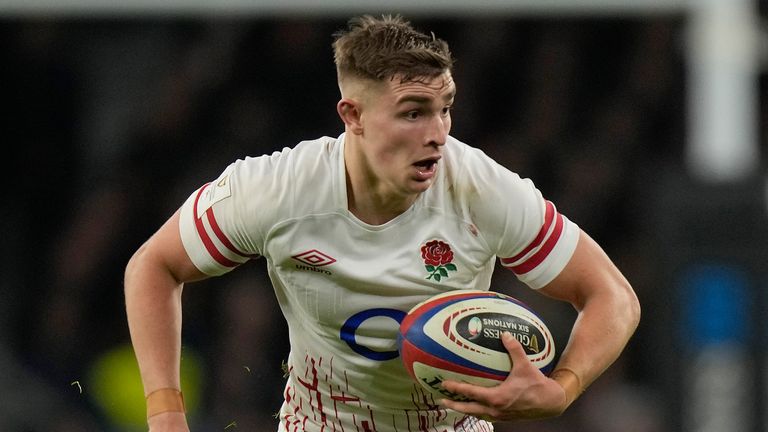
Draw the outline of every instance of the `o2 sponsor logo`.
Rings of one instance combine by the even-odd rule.
[[[375,361],[386,361],[396,358],[400,355],[397,350],[383,351],[377,351],[356,342],[355,335],[359,327],[366,321],[372,318],[379,317],[391,318],[399,325],[406,315],[406,312],[394,309],[386,308],[374,308],[359,312],[353,315],[345,321],[340,330],[340,338],[349,345],[352,350],[358,354]]]

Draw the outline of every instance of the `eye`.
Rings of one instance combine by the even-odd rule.
[[[441,113],[444,117],[445,116],[449,115],[452,109],[452,106],[449,105],[442,108]]]
[[[411,120],[415,120],[419,118],[421,114],[422,113],[418,110],[412,110],[405,113],[405,117]]]

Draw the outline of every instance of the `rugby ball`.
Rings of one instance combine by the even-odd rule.
[[[497,385],[507,378],[512,366],[509,355],[501,340],[502,333],[508,331],[522,344],[529,360],[546,375],[551,371],[555,354],[555,347],[551,333],[542,319],[528,306],[515,298],[495,292],[471,290],[458,290],[432,297],[416,305],[410,310],[401,323],[398,336],[398,349],[405,367],[411,377],[427,390],[439,398],[450,398],[456,400],[467,400],[461,395],[452,393],[442,388],[441,383],[447,379],[489,387]]]

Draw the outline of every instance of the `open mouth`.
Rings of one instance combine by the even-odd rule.
[[[418,170],[424,172],[428,172],[433,171],[435,167],[439,158],[427,158],[417,162],[413,164]]]
[[[439,158],[441,157],[430,157],[418,161],[413,164],[415,168],[416,172],[414,178],[418,181],[428,181],[432,179],[436,174],[436,170]]]

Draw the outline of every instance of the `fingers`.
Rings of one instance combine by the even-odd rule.
[[[549,417],[562,413],[563,389],[559,384],[543,375],[535,365],[530,362],[523,346],[513,335],[505,332],[502,336],[502,343],[509,353],[512,369],[506,379],[495,386],[485,387],[468,383],[446,380],[442,382],[443,388],[449,392],[467,397],[467,401],[445,400],[441,401],[442,405],[447,408],[492,421],[500,421]]]
[[[522,391],[534,381],[533,372],[539,373],[538,369],[529,361],[523,345],[510,333],[506,332],[502,334],[502,343],[509,353],[512,369],[505,381],[494,387],[485,387],[462,382],[447,380],[442,383],[443,388],[450,392],[466,397],[468,401],[459,401],[446,399],[441,402],[447,408],[489,420],[496,419],[515,418],[517,411],[508,409],[515,404]]]
[[[462,382],[447,380],[442,383],[445,389],[451,392],[459,394],[466,397],[471,400],[480,402],[487,405],[489,400],[499,391],[493,387],[484,387]],[[513,337],[509,332],[502,333],[502,342],[509,353],[512,366],[512,370],[506,380],[508,382],[514,380],[513,374],[517,371],[522,372],[523,376],[528,371],[525,366],[533,367],[528,360],[523,347],[518,340]]]
[[[442,387],[452,393],[461,395],[472,401],[485,402],[489,396],[493,391],[491,387],[484,387],[467,383],[448,380],[442,382]]]
[[[443,407],[460,412],[472,415],[487,421],[492,421],[495,419],[490,410],[489,407],[476,402],[461,402],[448,399],[442,399],[440,402]]]

